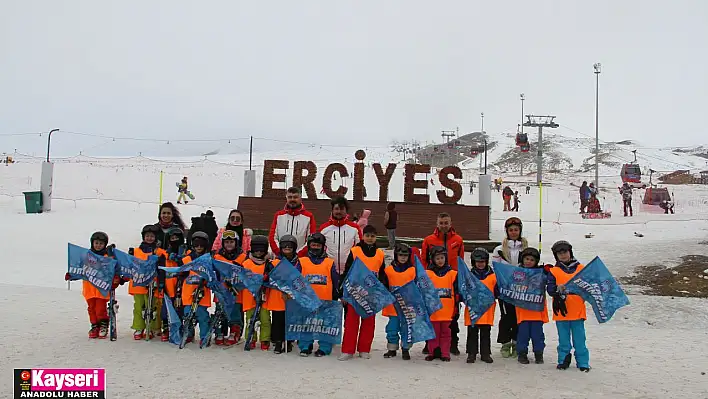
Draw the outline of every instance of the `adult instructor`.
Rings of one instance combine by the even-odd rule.
[[[279,243],[281,238],[286,235],[291,235],[295,237],[297,241],[297,250],[298,256],[305,256],[307,253],[307,237],[311,234],[316,232],[317,225],[313,214],[306,210],[302,202],[301,191],[298,187],[289,187],[286,192],[286,203],[284,209],[275,213],[269,232],[269,241],[272,252],[278,257],[280,254]]]

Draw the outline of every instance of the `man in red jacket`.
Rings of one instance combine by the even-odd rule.
[[[464,245],[462,237],[456,233],[452,225],[451,216],[447,213],[443,212],[438,215],[437,220],[437,226],[434,232],[423,240],[422,247],[422,261],[426,267],[433,261],[429,257],[429,252],[433,247],[438,246],[446,248],[448,257],[447,261],[454,271],[458,271],[458,257],[464,258]],[[459,326],[458,322],[459,316],[459,307],[453,317],[450,327],[452,335],[450,353],[457,355],[461,354],[458,348],[459,338]]]

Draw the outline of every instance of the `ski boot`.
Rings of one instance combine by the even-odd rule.
[[[354,355],[352,354],[346,353],[342,353],[338,358],[339,361],[346,361],[350,360],[354,358]]]
[[[472,353],[468,354],[466,361],[466,363],[471,364],[476,362],[476,354],[470,354]]]
[[[582,372],[588,373],[589,372],[591,368],[589,367],[579,367],[579,370]]]
[[[511,354],[512,352],[512,344],[513,343],[510,342],[502,344],[501,351],[501,353],[503,358],[508,358],[512,356]]]
[[[91,328],[88,333],[88,337],[91,339],[95,339],[98,338],[99,334],[99,328],[98,324],[93,324],[92,323]]]
[[[320,349],[319,349],[314,353],[315,357],[323,357],[327,355],[325,352]]]
[[[423,354],[427,355],[429,354],[429,350],[427,342],[426,343],[422,351]]]
[[[135,330],[134,335],[134,340],[140,340],[144,339],[144,330]]]
[[[535,357],[535,364],[544,364],[543,352],[536,352],[534,353]]]
[[[528,358],[528,353],[526,352],[519,352],[518,355],[518,362],[522,364],[529,364],[530,362]]]
[[[164,327],[162,330],[161,341],[164,342],[168,342],[169,340],[169,327]]]
[[[281,354],[284,352],[283,343],[283,342],[278,341],[274,341],[274,353],[277,354]]]
[[[436,357],[434,355],[430,355],[430,354],[426,356],[424,360],[427,361],[433,361]]]
[[[237,325],[232,325],[230,328],[230,332],[226,340],[225,345],[229,345],[228,346],[237,344],[240,341],[241,327]]]
[[[287,353],[289,353],[293,351],[294,341],[287,341],[286,345],[286,349]]]
[[[224,337],[224,336],[220,334],[215,336],[215,340],[214,341],[215,345],[219,346],[223,346],[225,342]]]
[[[365,359],[370,359],[371,357],[371,356],[369,352],[360,352],[359,355],[360,358]]]
[[[268,351],[270,348],[270,342],[268,341],[262,341],[261,344],[261,350],[264,351]]]
[[[444,362],[450,362],[451,360],[451,358],[449,357],[441,357],[440,360]]]
[[[569,368],[572,358],[572,354],[570,353],[569,354],[568,353],[561,364],[560,362],[557,366],[557,369],[560,370],[565,370]]]
[[[493,359],[490,354],[485,354],[481,356],[481,360],[486,363],[491,364],[489,363],[493,363]]]
[[[450,348],[450,352],[452,355],[459,356],[461,353],[459,349],[457,344],[452,344]]]
[[[108,335],[109,323],[107,320],[104,320],[99,323],[99,332],[98,337],[99,339],[103,339],[107,338]]]
[[[397,351],[395,350],[388,350],[388,351],[384,353],[383,357],[385,358],[389,358],[396,357],[397,355]]]
[[[511,348],[510,357],[514,357],[518,355],[516,348],[516,344],[517,344],[515,340],[512,340],[511,343]]]
[[[409,350],[405,349],[402,349],[402,359],[405,360],[409,360],[411,359]]]
[[[302,357],[307,357],[312,354],[313,348],[311,344],[307,349],[301,350],[300,355]]]

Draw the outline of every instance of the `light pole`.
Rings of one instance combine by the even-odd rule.
[[[523,131],[524,125],[524,108],[525,94],[523,93],[520,94],[521,108],[521,119],[520,128],[522,135],[524,131],[524,129]]]
[[[487,173],[487,142],[484,129],[484,112],[481,112],[481,131],[482,137],[484,141],[484,175],[488,174]]]
[[[595,121],[596,140],[595,147],[595,186],[599,191],[599,76],[601,72],[601,63],[596,63],[593,65],[594,69],[594,73],[596,77],[596,88]]]

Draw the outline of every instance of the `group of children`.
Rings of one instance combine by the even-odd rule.
[[[392,291],[417,278],[411,246],[401,243],[395,244],[393,260],[387,265],[383,250],[376,247],[377,231],[372,225],[363,227],[363,240],[351,250],[342,276],[337,273],[333,260],[325,255],[326,238],[320,233],[315,233],[307,238],[307,254],[299,258],[296,252],[298,245],[296,238],[287,234],[279,239],[280,255],[273,260],[268,254],[269,242],[266,236],[252,236],[249,252],[242,252],[236,233],[225,229],[221,235],[222,247],[211,254],[218,260],[237,264],[266,277],[285,258],[299,270],[321,300],[337,300],[341,297],[344,280],[357,259],[376,275],[384,286]],[[571,349],[575,348],[577,367],[583,371],[589,371],[589,353],[585,344],[585,303],[581,297],[566,293],[564,285],[585,266],[574,259],[571,244],[560,240],[551,247],[557,263],[544,266],[547,277],[546,291],[553,299],[553,315],[559,337],[557,369],[567,369],[571,362]],[[143,317],[147,301],[147,288],[134,286],[129,280],[129,292],[134,298],[133,325],[135,340],[161,335],[161,341],[168,341],[169,333],[166,308],[162,299],[166,294],[185,318],[194,309],[202,341],[207,338],[212,300],[210,291],[196,272],[173,276],[159,268],[154,291],[157,316],[151,326],[146,326]],[[260,322],[260,338],[254,333],[252,342],[245,343],[254,349],[259,338],[261,349],[267,351],[273,342],[275,353],[291,352],[295,342],[286,341],[285,307],[287,295],[273,288],[264,289],[259,314],[255,314],[257,299],[247,290],[236,291],[227,279],[223,279],[223,284],[236,295],[236,303],[229,320],[214,331],[215,345],[233,345],[239,342],[244,331],[244,311],[248,320],[254,317]],[[438,246],[429,251],[430,263],[426,272],[438,293],[443,307],[429,316],[436,336],[427,342],[425,360],[450,362],[451,323],[460,308],[457,271],[449,264],[446,247]],[[157,242],[159,226],[149,225],[143,228],[141,244],[129,252],[142,260],[153,254],[159,257],[158,265],[170,267],[181,266],[207,253],[211,247],[208,235],[198,231],[192,235],[190,249],[185,246],[184,232],[176,226],[165,232],[165,244]],[[517,330],[515,346],[518,363],[529,364],[528,351],[531,340],[535,364],[543,364],[545,344],[543,325],[550,321],[545,303],[543,311],[533,311],[515,307]],[[340,360],[351,360],[357,351],[360,358],[369,359],[374,336],[376,316],[361,319],[350,304],[345,304],[344,331]],[[472,324],[467,308],[464,315],[467,328],[467,363],[475,363],[478,353],[483,362],[492,363],[490,333],[495,318],[496,302]],[[83,294],[87,301],[91,328],[88,338],[105,338],[107,331],[106,297],[88,282],[83,281]],[[396,309],[390,305],[381,312],[389,319],[385,329],[387,342],[384,358],[395,358],[400,347],[404,361],[410,359],[410,348],[401,339],[400,325]],[[497,297],[499,292],[496,277],[490,263],[490,254],[481,247],[471,253],[472,273]],[[332,345],[321,341],[314,352],[314,342],[297,341],[300,355],[321,357],[331,354]],[[106,233],[98,232],[91,236],[91,251],[100,256],[112,256]],[[522,268],[541,268],[539,250],[526,248],[518,254]],[[126,282],[117,275],[113,282],[113,289]],[[193,341],[194,331],[190,329],[187,342]]]

